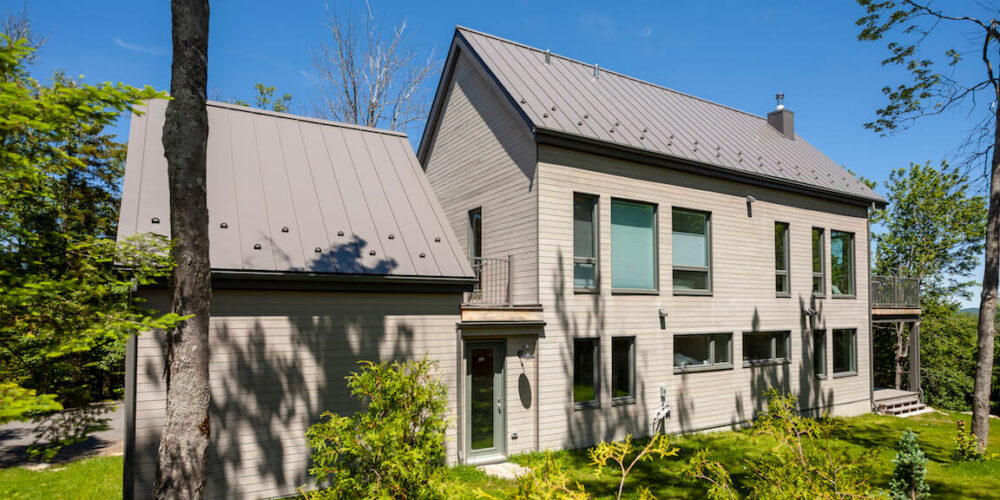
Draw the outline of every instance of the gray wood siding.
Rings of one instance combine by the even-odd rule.
[[[513,297],[516,304],[538,304],[537,281],[537,250],[536,147],[524,122],[503,99],[493,82],[487,80],[482,67],[463,53],[459,53],[436,132],[430,145],[424,167],[429,181],[434,190],[459,241],[468,256],[468,211],[481,206],[483,215],[483,257],[514,256],[513,282]]]
[[[798,394],[803,408],[824,407],[839,415],[869,412],[868,234],[866,209],[775,190],[543,146],[539,150],[539,287],[547,325],[545,337],[539,341],[540,385],[540,448],[587,446],[601,439],[618,439],[626,433],[648,435],[652,417],[660,405],[661,386],[673,411],[665,427],[670,432],[729,426],[749,418],[761,407],[760,394],[772,385]],[[611,294],[610,202],[613,196],[658,204],[658,295]],[[677,296],[672,293],[671,239],[671,210],[673,206],[711,211],[713,296]],[[600,294],[575,294],[572,283],[573,241],[572,201],[574,191],[599,195]],[[832,366],[831,328],[857,328],[858,375],[817,381],[813,376],[811,332],[802,311],[809,306],[819,311],[818,327],[827,329],[827,367]],[[676,375],[672,366],[674,334],[732,332],[734,369]],[[601,337],[601,407],[597,409],[572,409],[572,341],[575,336]],[[857,297],[850,299],[830,299],[830,229],[855,232]],[[636,405],[610,405],[611,337],[636,336]],[[783,365],[747,368],[742,367],[742,332],[777,330],[791,331],[791,363]],[[776,298],[774,270],[774,221],[790,222],[790,298]],[[826,229],[826,299],[813,299],[811,292],[811,227]],[[756,196],[752,216],[748,218],[746,195]],[[660,328],[659,308],[667,310],[665,328]]]
[[[438,362],[439,373],[448,387],[450,411],[457,411],[458,361],[456,350],[461,347],[456,331],[460,298],[455,294],[425,294],[215,291],[210,346],[210,368],[212,436],[209,459],[208,497],[254,498],[294,493],[296,487],[306,484],[309,452],[304,432],[325,411],[348,413],[357,408],[347,391],[344,378],[355,369],[359,360],[418,358],[425,355]],[[157,448],[165,406],[163,334],[150,333],[139,336],[137,350],[135,498],[149,498],[152,492]],[[445,445],[450,463],[457,458],[456,423],[453,417]],[[166,307],[167,294],[153,291],[149,305],[162,309]]]

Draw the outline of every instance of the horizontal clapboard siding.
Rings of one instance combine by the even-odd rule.
[[[540,448],[587,446],[601,439],[619,439],[626,433],[648,435],[652,417],[660,406],[661,387],[673,411],[665,427],[670,432],[730,426],[750,418],[761,408],[761,392],[773,386],[798,394],[803,408],[817,407],[843,414],[869,411],[868,249],[867,209],[785,192],[543,146],[539,151],[539,287],[547,324],[545,338],[540,340],[540,418]],[[611,294],[610,202],[613,196],[658,204],[659,295]],[[675,206],[712,212],[712,262],[714,290],[713,296],[675,296],[672,292],[671,243],[671,210]],[[600,294],[574,294],[572,283],[573,234],[572,203],[574,191],[599,195]],[[827,366],[832,366],[832,328],[857,328],[858,375],[817,381],[813,376],[811,331],[802,312],[806,307],[819,310],[818,327],[827,329]],[[674,334],[732,332],[734,368],[730,370],[675,374],[672,366]],[[573,337],[601,337],[601,408],[574,410],[571,401]],[[830,299],[830,229],[855,232],[857,297],[850,299]],[[610,405],[611,337],[636,336],[636,405]],[[779,366],[743,368],[741,332],[777,330],[791,331],[791,363]],[[774,221],[790,223],[791,298],[776,298],[774,280]],[[826,299],[812,299],[811,293],[811,227],[826,229]],[[757,197],[748,218],[746,195]],[[662,329],[658,312],[661,307],[668,313]]]
[[[520,304],[537,304],[537,208],[534,184],[536,159],[534,143],[525,124],[504,101],[495,86],[485,78],[482,68],[459,51],[437,129],[430,144],[424,166],[427,177],[437,196],[455,233],[467,254],[469,235],[468,211],[482,206],[483,222],[483,257],[514,257],[513,280],[513,300]]]
[[[456,327],[460,300],[457,294],[421,294],[219,291],[214,292],[210,347],[210,368],[212,440],[209,453],[207,498],[254,498],[290,494],[308,482],[309,448],[304,437],[307,428],[325,411],[349,413],[358,407],[347,392],[344,378],[357,367],[358,360],[429,358],[436,361],[441,379],[447,386],[450,412],[457,411],[458,366]],[[137,348],[136,409],[135,498],[151,497],[155,471],[156,451],[165,410],[163,333],[152,332],[139,336]],[[458,453],[454,413],[446,442],[448,461],[455,462]],[[151,292],[149,306],[166,309],[165,293]]]

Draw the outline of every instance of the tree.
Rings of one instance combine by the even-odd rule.
[[[275,96],[276,90],[274,86],[266,86],[262,83],[257,83],[254,87],[256,94],[254,98],[256,108],[278,112],[286,112],[290,111],[290,107],[292,95],[287,93],[279,96]],[[224,102],[248,107],[251,105],[243,99],[229,99]]]
[[[981,18],[969,15],[951,15],[932,8],[930,0],[856,0],[866,11],[855,23],[862,28],[857,38],[863,41],[878,41],[892,34],[898,38],[886,44],[891,56],[882,61],[883,66],[900,66],[909,73],[910,80],[895,86],[887,86],[882,89],[889,103],[876,112],[876,119],[864,126],[878,133],[887,134],[907,127],[918,119],[966,106],[978,118],[963,148],[968,166],[983,158],[989,160],[985,177],[989,179],[989,207],[987,212],[984,269],[977,333],[978,345],[973,407],[972,431],[982,445],[986,446],[989,427],[990,391],[993,364],[998,275],[1000,268],[1000,104],[1000,78],[995,74],[994,66],[1000,59],[1000,22],[990,10]],[[983,76],[968,81],[955,78],[956,72],[940,73],[936,61],[924,57],[921,51],[939,28],[945,24],[956,25],[970,30],[964,38],[976,44],[978,61],[977,73]],[[943,53],[944,64],[953,70],[964,61],[960,48],[952,47]]]
[[[209,10],[208,0],[173,0],[171,4],[173,49],[171,80],[171,99],[167,107],[162,139],[168,170],[170,215],[175,267],[171,276],[172,312],[188,319],[166,332],[166,415],[160,442],[154,495],[158,498],[204,498],[205,472],[210,432],[209,409],[208,343],[211,299],[206,182],[206,157],[208,122],[206,105]]]
[[[418,59],[416,52],[407,48],[407,24],[405,19],[387,36],[376,20],[367,1],[365,14],[359,19],[353,19],[350,11],[344,19],[335,8],[330,14],[328,29],[333,40],[331,44],[323,43],[313,53],[313,63],[317,72],[318,102],[314,102],[314,111],[318,116],[338,121],[372,127],[399,130],[412,121],[423,119],[429,107],[429,96],[423,87],[427,79],[436,73],[437,63],[433,58],[433,53],[425,60]]]
[[[928,497],[930,488],[926,483],[926,468],[927,458],[919,446],[916,433],[908,429],[902,433],[897,448],[897,452],[893,460],[894,466],[893,478],[890,482],[890,497],[895,500],[916,500]]]

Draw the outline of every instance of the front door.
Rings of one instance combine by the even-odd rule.
[[[505,428],[504,365],[505,344],[501,342],[469,342],[466,346],[466,449],[469,462],[487,461],[493,458],[502,458],[505,453],[504,440]]]

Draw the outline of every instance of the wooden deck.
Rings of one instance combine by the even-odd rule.
[[[874,400],[877,412],[881,414],[900,416],[911,414],[925,409],[925,405],[920,402],[919,398],[919,394],[915,392],[892,389],[876,389],[874,392]]]

